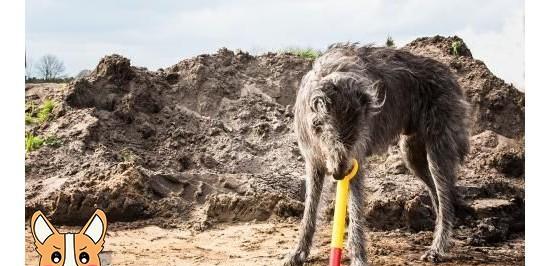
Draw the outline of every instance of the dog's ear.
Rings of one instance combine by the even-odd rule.
[[[97,245],[103,245],[106,232],[107,228],[107,221],[105,213],[101,209],[97,209],[86,224],[79,233],[87,236]]]
[[[370,115],[377,115],[382,109],[383,108],[386,101],[387,95],[387,91],[383,83],[379,82],[381,81],[377,81],[369,85],[369,89],[367,91],[367,95],[368,93],[370,99],[369,106],[369,111]],[[383,97],[382,95],[383,92]]]
[[[59,234],[57,230],[53,226],[47,219],[44,214],[40,211],[36,211],[33,215],[31,219],[31,231],[35,240],[35,245],[39,246],[44,244],[47,238],[55,234]]]

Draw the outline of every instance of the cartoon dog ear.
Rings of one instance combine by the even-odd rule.
[[[107,227],[107,221],[105,213],[101,209],[97,209],[87,223],[82,229],[79,233],[88,236],[97,245],[103,245],[104,239],[106,233]]]
[[[31,229],[33,236],[35,240],[35,244],[44,244],[48,237],[54,234],[58,234],[57,230],[53,226],[46,218],[44,214],[40,211],[36,211],[33,215],[31,219]]]

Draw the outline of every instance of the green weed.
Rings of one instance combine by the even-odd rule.
[[[25,113],[25,123],[26,125],[35,123],[35,119],[33,118],[31,113]]]
[[[313,49],[314,48],[306,48],[291,47],[283,49],[279,52],[282,53],[289,53],[305,59],[313,60],[317,58],[321,55],[321,51]]]
[[[52,114],[53,108],[54,110],[55,105],[54,101],[48,99],[44,101],[39,108],[37,114],[37,118],[38,122],[43,123],[49,120]]]
[[[44,145],[54,147],[58,147],[62,145],[63,143],[63,141],[57,137],[53,135],[49,136],[47,136],[44,140]]]
[[[29,102],[31,103],[26,104],[26,110],[28,110],[28,112],[32,114],[33,113],[35,112],[36,106],[34,102],[32,101]]]
[[[34,117],[33,116],[34,112],[35,114],[35,107],[36,109],[34,102],[31,101],[29,104],[26,104],[25,113],[25,123],[26,125],[35,123],[36,122]]]
[[[31,133],[27,133],[25,136],[25,150],[27,153],[38,149],[44,144],[44,139],[38,136],[35,136]]]
[[[25,138],[25,149],[26,153],[37,150],[43,146],[59,147],[63,144],[62,140],[55,136],[49,136],[45,137],[35,136],[34,134],[30,133],[26,133]]]
[[[385,42],[386,47],[395,47],[395,44],[393,38],[390,36],[388,36],[386,40],[386,44]]]
[[[459,56],[460,51],[459,53],[459,51],[461,48],[463,44],[462,41],[460,41],[456,40],[458,41],[453,41],[451,45],[452,53],[453,55],[458,56]]]

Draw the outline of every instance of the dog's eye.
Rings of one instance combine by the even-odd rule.
[[[80,253],[79,258],[80,262],[84,264],[88,263],[89,261],[89,254],[85,252],[81,252],[83,253]]]
[[[52,262],[56,263],[56,264],[60,262],[62,257],[60,252],[56,251],[52,253],[51,258]]]

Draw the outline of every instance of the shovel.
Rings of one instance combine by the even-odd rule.
[[[343,248],[344,237],[345,229],[345,217],[346,217],[350,180],[357,174],[359,166],[357,161],[353,158],[353,167],[350,173],[349,173],[341,180],[337,181],[336,199],[335,206],[333,222],[333,226],[331,244],[330,262],[329,266],[340,266]]]

